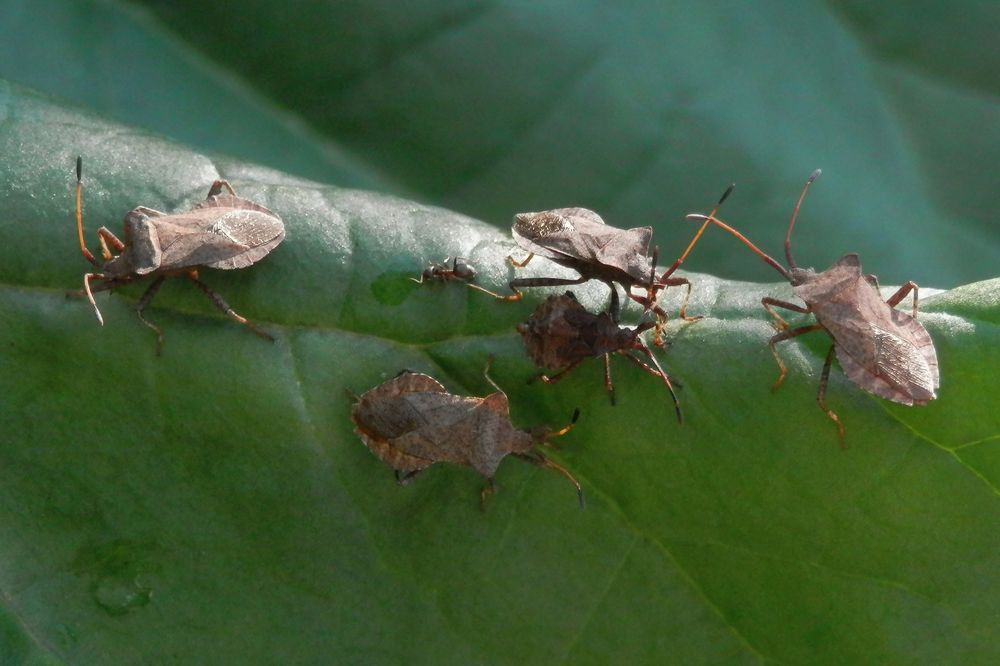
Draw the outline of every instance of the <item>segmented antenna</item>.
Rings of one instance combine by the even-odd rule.
[[[689,214],[684,219],[694,219],[712,223],[722,228],[732,234],[746,245],[752,251],[781,274],[787,280],[791,281],[791,277],[789,271],[768,255],[761,250],[741,233],[717,217],[698,214]]]
[[[795,224],[800,207],[810,186],[822,173],[822,169],[815,169],[807,180],[801,192],[794,209],[786,235],[785,244],[785,252],[788,263],[789,269],[794,269],[798,267],[791,256],[790,245],[790,241],[793,228]]]
[[[78,155],[76,163],[76,176],[77,180],[75,196],[76,198],[76,207],[75,212],[79,243],[83,256],[93,265],[100,268],[100,265],[85,244],[82,220],[82,157]]]
[[[723,203],[730,195],[736,186],[733,182],[725,191],[702,225],[678,259],[661,275],[658,281],[661,282],[674,273],[680,266],[686,258],[700,238],[710,223],[710,219],[714,217]]]

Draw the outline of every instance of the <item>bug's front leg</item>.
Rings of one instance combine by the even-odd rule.
[[[828,408],[825,401],[825,396],[830,372],[835,351],[835,345],[831,345],[826,357],[824,365],[822,370],[816,399],[819,406],[836,425],[838,429],[838,435],[841,448],[846,449],[846,445],[843,425],[838,415]]]
[[[779,342],[791,339],[807,333],[823,329],[822,325],[817,323],[792,329],[787,329],[780,332],[770,338],[768,344],[772,354],[780,369],[780,373],[778,378],[774,383],[771,390],[775,391],[782,385],[787,373],[787,369],[783,361],[778,354],[775,346]]]
[[[913,295],[912,302],[912,315],[915,319],[917,315],[918,305],[918,285],[912,281],[909,281],[904,284],[891,296],[886,301],[887,305],[894,307],[900,303],[904,299],[906,295],[912,291]]]
[[[807,307],[800,306],[796,304],[769,297],[764,297],[761,301],[764,308],[775,321],[772,322],[779,331],[788,329],[789,325],[777,312],[772,309],[772,306],[781,308],[800,313],[807,314],[812,311]]]
[[[513,455],[538,466],[548,468],[558,472],[570,481],[575,487],[577,491],[579,504],[581,509],[585,508],[585,500],[582,487],[575,477],[564,467],[545,456],[541,452],[535,451],[527,453],[514,453]]]
[[[552,375],[547,375],[544,373],[539,373],[528,380],[528,383],[532,383],[536,378],[546,384],[551,384],[559,381],[564,378],[567,374],[581,364],[584,359],[582,358],[573,362]]]
[[[683,423],[683,416],[680,404],[673,385],[669,376],[658,363],[650,350],[643,343],[635,348],[645,355],[653,363],[653,367],[647,364],[627,352],[622,352],[622,355],[639,367],[650,374],[658,378],[664,383],[670,394],[675,408],[675,412],[679,423]]]
[[[120,253],[124,251],[126,246],[121,240],[116,237],[114,233],[107,228],[102,226],[97,231],[103,257],[105,261],[109,261],[114,257],[108,247],[110,245],[116,252]]]

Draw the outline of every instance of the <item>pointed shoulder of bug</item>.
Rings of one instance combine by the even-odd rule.
[[[791,282],[794,293],[811,305],[815,303],[820,304],[834,300],[851,292],[858,290],[863,285],[867,288],[867,283],[862,274],[860,262],[856,254],[849,254],[842,257],[825,271],[817,272],[811,268],[802,268],[798,267],[790,270]]]

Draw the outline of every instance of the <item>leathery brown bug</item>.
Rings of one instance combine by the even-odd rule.
[[[613,322],[619,322],[621,306],[616,284],[621,286],[627,298],[654,312],[657,318],[654,339],[657,345],[662,344],[660,334],[667,317],[666,312],[656,304],[658,292],[670,286],[685,286],[687,290],[678,314],[683,320],[694,321],[702,317],[687,317],[686,310],[691,291],[689,279],[672,276],[693,248],[704,229],[698,231],[680,257],[657,278],[656,271],[658,248],[648,249],[653,234],[651,225],[624,230],[607,225],[596,212],[583,208],[564,208],[546,211],[515,214],[512,230],[514,241],[530,254],[519,262],[509,255],[506,259],[515,268],[525,267],[536,254],[579,272],[579,278],[516,278],[509,282],[512,295],[500,295],[481,289],[501,300],[516,301],[523,297],[520,288],[571,285],[581,284],[595,278],[609,286],[611,298],[608,312]],[[733,190],[731,185],[714,208],[713,214]],[[634,293],[633,288],[645,289],[645,295]]]
[[[615,404],[615,393],[610,371],[610,355],[614,353],[621,355],[645,371],[660,379],[670,393],[679,422],[683,421],[680,405],[670,379],[642,339],[640,334],[656,325],[650,320],[634,328],[622,327],[613,322],[609,313],[592,314],[581,305],[571,291],[560,295],[552,295],[539,305],[529,318],[516,327],[523,339],[527,354],[539,367],[558,370],[552,375],[541,374],[537,377],[546,383],[553,383],[563,378],[586,359],[603,355],[605,372],[604,379],[612,404]],[[649,364],[632,355],[630,351],[637,351],[649,359]]]
[[[849,379],[866,391],[883,398],[907,405],[922,405],[935,398],[939,382],[939,371],[935,348],[929,334],[916,319],[918,304],[918,286],[912,281],[907,282],[886,300],[882,300],[875,275],[863,274],[858,255],[846,254],[827,270],[817,273],[814,269],[797,267],[791,255],[791,236],[800,207],[810,186],[822,172],[817,169],[808,179],[797,201],[786,233],[785,250],[788,268],[782,266],[732,227],[713,215],[688,215],[689,219],[701,219],[719,226],[735,236],[789,281],[795,294],[805,302],[804,306],[768,297],[761,300],[779,331],[768,343],[781,372],[772,388],[777,389],[784,381],[787,369],[776,349],[776,344],[813,331],[823,330],[834,340],[824,361],[817,397],[818,405],[837,425],[840,442],[844,446],[844,427],[839,417],[826,405],[825,396],[831,366],[835,354]],[[813,313],[817,323],[793,328],[775,311],[776,307],[799,313]],[[912,316],[894,308],[912,291]]]
[[[84,274],[84,292],[102,326],[103,319],[92,292],[108,290],[147,277],[155,278],[135,305],[139,319],[157,335],[157,354],[162,347],[163,331],[144,317],[144,311],[167,277],[187,277],[225,314],[260,336],[273,341],[271,336],[234,311],[222,297],[200,280],[197,269],[204,267],[228,270],[248,267],[262,259],[285,238],[284,225],[279,216],[261,205],[239,197],[226,180],[213,181],[205,200],[187,212],[167,214],[142,206],[132,209],[124,217],[124,242],[103,226],[97,230],[103,262],[97,260],[85,244],[82,217],[82,158],[77,157],[76,220],[81,253],[98,271]]]
[[[582,487],[566,469],[537,451],[536,447],[570,431],[578,418],[578,409],[569,425],[554,431],[545,426],[527,430],[515,428],[510,420],[508,396],[489,378],[489,362],[485,370],[486,378],[497,390],[485,397],[462,396],[449,393],[440,382],[428,375],[405,370],[392,379],[354,398],[351,415],[357,433],[366,446],[380,459],[395,470],[397,481],[403,486],[421,471],[439,461],[471,467],[488,480],[481,493],[482,502],[496,490],[494,478],[500,463],[508,454],[559,472],[575,486],[581,508],[584,504]]]
[[[474,279],[476,275],[476,271],[466,258],[459,257],[448,257],[442,263],[433,262],[424,268],[419,279],[415,278],[409,279],[419,284],[430,281],[437,281],[442,282],[452,280],[457,280],[468,282]],[[452,261],[449,267],[449,260]]]

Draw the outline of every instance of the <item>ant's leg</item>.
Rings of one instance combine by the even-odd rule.
[[[843,424],[837,414],[828,408],[825,401],[825,396],[830,372],[835,351],[835,345],[831,345],[826,358],[821,374],[818,391],[816,399],[819,406],[827,415],[831,419],[836,423],[841,448],[846,449]]]
[[[822,325],[818,323],[793,329],[787,329],[782,331],[771,337],[768,343],[770,349],[780,369],[780,373],[778,378],[772,386],[772,391],[777,390],[783,382],[787,373],[787,368],[777,352],[775,345],[779,342],[791,339],[807,333],[823,329]]]
[[[811,312],[810,308],[797,305],[789,302],[776,299],[769,297],[764,297],[761,301],[763,306],[775,321],[774,324],[778,330],[784,330],[789,327],[788,323],[776,312],[772,309],[771,305],[777,307],[800,313],[807,314]]]
[[[907,294],[911,291],[913,292],[912,316],[915,318],[917,316],[918,302],[918,285],[912,281],[909,281],[904,284],[891,296],[886,301],[887,305],[894,307],[904,299]]]
[[[156,346],[156,354],[160,355],[162,351],[163,341],[163,334],[161,329],[147,320],[144,316],[144,311],[151,301],[165,280],[165,276],[160,275],[154,280],[147,289],[136,304],[136,309],[137,315],[141,322],[155,333],[157,337]]]
[[[217,308],[236,321],[244,325],[258,335],[273,342],[274,340],[273,336],[259,329],[251,322],[234,311],[223,298],[204,283],[193,273],[188,273],[187,277],[201,289]]]

